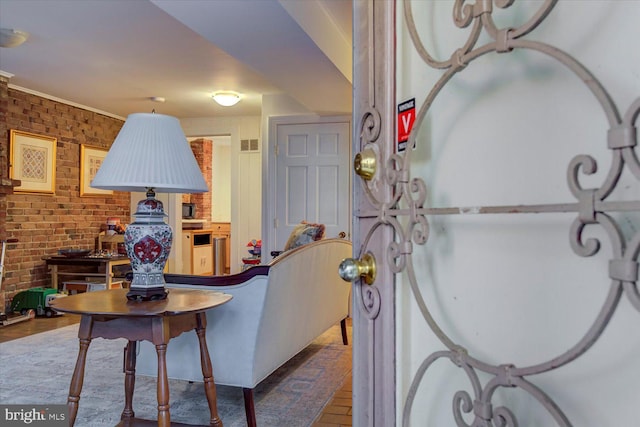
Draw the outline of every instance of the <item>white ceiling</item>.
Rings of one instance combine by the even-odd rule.
[[[0,48],[0,72],[11,75],[10,86],[48,95],[124,118],[130,113],[155,111],[180,118],[195,117],[260,115],[262,95],[287,95],[315,114],[348,114],[351,110],[351,81],[352,47],[351,28],[352,0],[20,0],[0,0],[0,27],[26,31],[31,35],[23,45],[13,48]],[[240,92],[243,100],[234,107],[221,108],[211,100],[211,94],[222,89]],[[165,97],[165,103],[152,102],[149,97]]]

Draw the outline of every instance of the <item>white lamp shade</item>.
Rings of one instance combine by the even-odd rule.
[[[144,191],[148,188],[153,188],[156,192],[175,193],[185,193],[208,192],[208,187],[178,120],[174,117],[152,113],[137,113],[129,115],[103,162],[91,183],[93,188],[123,191]]]

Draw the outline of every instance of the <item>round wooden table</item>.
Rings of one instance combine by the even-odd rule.
[[[158,426],[169,427],[171,423],[169,407],[169,388],[166,367],[166,352],[168,341],[186,331],[194,329],[198,337],[205,393],[210,411],[210,426],[222,427],[217,411],[216,392],[212,367],[205,337],[206,321],[205,311],[228,302],[232,296],[221,292],[196,289],[181,289],[171,288],[166,299],[157,301],[128,301],[126,297],[127,289],[119,289],[91,292],[60,298],[52,302],[52,308],[60,312],[79,314],[81,318],[78,335],[80,343],[79,351],[70,386],[68,400],[70,426],[74,425],[82,389],[87,351],[91,340],[98,337],[109,339],[124,338],[128,340],[125,356],[125,406],[121,416],[121,426],[150,425],[142,420],[135,419],[132,404],[135,380],[136,348],[137,341],[148,340],[155,345],[158,358],[157,394],[158,402]]]

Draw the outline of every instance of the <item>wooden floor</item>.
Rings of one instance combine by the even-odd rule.
[[[313,427],[327,427],[350,426],[352,425],[352,381],[350,376],[341,389],[336,392],[331,400],[317,420],[314,422]]]
[[[0,327],[0,343],[27,336],[78,323],[80,319],[80,315],[67,314],[62,315],[57,315],[51,318],[39,317]]]
[[[33,319],[0,327],[0,343],[54,329],[77,323],[79,322],[80,317],[72,314],[64,314],[51,318],[37,317]],[[350,377],[345,383],[341,389],[336,392],[332,399],[315,422],[313,423],[313,427],[327,427],[352,426],[352,383]]]

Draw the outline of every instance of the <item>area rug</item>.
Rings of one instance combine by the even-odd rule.
[[[254,391],[257,426],[310,426],[331,398],[351,373],[351,346],[342,345],[339,325],[336,325],[319,337],[301,352],[262,382]],[[0,403],[5,404],[65,404],[71,379],[78,351],[77,324],[0,344]],[[90,345],[86,363],[85,376],[76,423],[76,427],[92,427],[113,426],[118,423],[124,403],[123,350],[127,342],[123,339],[113,340],[94,339]],[[202,384],[170,379],[170,400],[172,421],[190,424],[208,424],[209,412]],[[226,427],[237,427],[247,425],[241,388],[217,386],[219,415]],[[156,378],[137,376],[134,395],[134,410],[137,418],[156,419]]]

